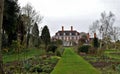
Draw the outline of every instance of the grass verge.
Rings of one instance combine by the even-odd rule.
[[[18,55],[17,53],[11,54],[3,54],[3,61],[4,63],[20,60],[18,61],[23,60],[30,58],[34,56],[41,55],[45,53],[45,51],[40,49],[35,49],[33,48],[32,50],[32,48],[24,52],[19,53]]]
[[[100,74],[100,72],[91,65],[81,57],[74,52],[71,48],[66,48],[61,59],[59,61],[54,69],[51,73],[52,74]]]

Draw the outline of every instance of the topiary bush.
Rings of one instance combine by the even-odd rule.
[[[49,45],[47,49],[47,52],[52,51],[54,54],[57,49],[57,46],[55,45]]]
[[[56,56],[60,56],[61,58],[62,55],[60,51],[61,50],[57,50],[56,52]]]
[[[89,45],[83,45],[79,47],[78,48],[78,52],[81,52],[88,53],[89,49],[91,46]]]

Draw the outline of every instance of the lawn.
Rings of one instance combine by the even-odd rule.
[[[119,59],[120,61],[120,50],[107,50],[106,49],[105,54],[111,58]],[[113,53],[115,54],[112,54]]]
[[[35,56],[39,55],[44,54],[44,50],[32,48],[28,50],[20,53],[18,55],[17,53],[11,54],[3,54],[3,61],[4,63],[9,62],[15,61],[18,60],[22,60],[30,58],[34,56]]]
[[[80,56],[75,53],[71,48],[66,48],[61,59],[59,61],[54,69],[51,73],[52,74],[100,74],[100,72],[91,65]]]

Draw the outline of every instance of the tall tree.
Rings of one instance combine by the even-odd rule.
[[[25,15],[19,15],[19,16],[17,20],[17,25],[18,23],[17,28],[18,39],[20,40],[20,44],[23,44],[24,39],[26,32],[24,18],[23,20],[24,16]]]
[[[101,19],[96,21],[90,28],[90,31],[94,31],[92,32],[97,33],[99,34],[102,41],[100,42],[100,49],[102,45],[102,43],[103,41],[106,45],[107,48],[108,46],[108,44],[111,39],[111,35],[113,34],[111,34],[113,30],[113,26],[115,19],[114,18],[114,14],[111,12],[110,11],[108,15],[107,16],[106,12],[102,12],[104,13],[101,13]]]
[[[22,14],[26,15],[27,18],[25,19],[27,24],[27,38],[26,42],[27,48],[29,46],[30,34],[31,29],[34,24],[37,23],[41,22],[42,18],[35,10],[31,5],[32,4],[29,4],[25,5],[22,9]]]
[[[39,31],[37,23],[36,22],[33,26],[32,33],[33,38],[32,41],[33,39],[33,44],[36,48],[39,44]]]
[[[5,0],[4,9],[3,23],[3,28],[2,26],[3,30],[3,34],[6,33],[7,33],[8,37],[8,45],[11,45],[12,41],[13,40],[17,40],[17,32],[16,34],[17,21],[19,10],[18,1],[16,0]]]
[[[48,27],[46,26],[48,25],[44,26],[44,28],[43,28],[41,36],[42,40],[45,44],[45,48],[47,51],[47,47],[51,40],[50,41],[51,37],[50,39],[50,33]]]
[[[2,48],[1,50],[2,40],[2,29],[3,17],[4,4],[4,0],[0,0],[0,74],[4,74],[3,67],[2,54],[1,52]]]

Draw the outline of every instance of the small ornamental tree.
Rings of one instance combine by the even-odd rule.
[[[50,41],[50,35],[49,30],[47,26],[48,25],[44,26],[43,30],[42,31],[41,38],[45,45],[45,49],[47,50],[47,46],[49,45]]]

